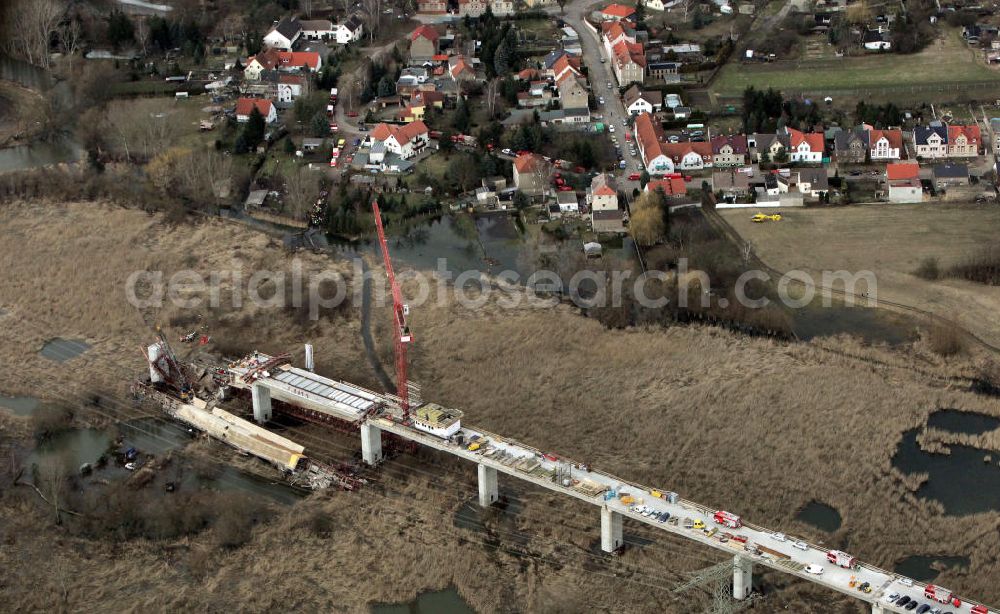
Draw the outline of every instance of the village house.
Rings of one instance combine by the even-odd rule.
[[[866,162],[869,155],[869,140],[870,134],[868,129],[864,126],[860,126],[850,130],[844,130],[837,132],[834,138],[834,146],[835,152],[838,162],[852,164],[861,164]]]
[[[666,197],[678,197],[686,195],[686,185],[682,177],[668,177],[663,179],[652,179],[644,186],[644,191],[649,192],[660,192]]]
[[[488,5],[486,0],[458,0],[458,16],[463,17],[467,16],[473,18],[478,18],[484,14]]]
[[[410,34],[410,48],[409,52],[411,61],[428,61],[438,54],[440,36],[436,30],[431,26],[427,25],[420,25]]]
[[[869,137],[870,145],[870,160],[875,161],[898,160],[901,158],[903,137],[901,130],[897,129],[878,130],[872,129]]]
[[[625,22],[603,22],[602,27],[602,33],[603,43],[617,81],[623,87],[633,82],[642,83],[644,79],[646,63],[643,46],[636,42],[634,30],[632,24]]]
[[[360,40],[364,32],[364,27],[362,19],[357,15],[353,15],[344,21],[335,25],[333,29],[332,37],[338,44],[345,45]]]
[[[714,167],[742,165],[746,162],[748,150],[747,140],[744,135],[718,135],[711,138],[712,162]]]
[[[561,81],[558,86],[560,102],[564,110],[575,109],[588,109],[589,114],[588,104],[589,96],[587,90],[578,78],[570,76]]]
[[[381,123],[374,128],[371,133],[371,139],[373,143],[382,143],[386,151],[393,153],[405,160],[411,158],[425,149],[429,142],[429,132],[427,126],[421,121],[415,121],[401,126]]]
[[[715,192],[721,192],[724,199],[736,201],[748,195],[750,188],[749,177],[747,173],[734,169],[727,169],[712,172],[712,190]]]
[[[515,5],[514,0],[489,0],[489,5],[492,13],[498,17],[507,17],[513,15],[515,11]]]
[[[656,11],[661,12],[665,10],[666,6],[662,0],[639,0],[647,9]],[[677,2],[673,2],[670,4],[674,4]]]
[[[990,132],[993,136],[992,150],[995,155],[1000,155],[1000,118],[990,118]]]
[[[916,154],[918,158],[933,159],[948,157],[948,128],[944,124],[938,123],[932,123],[931,125],[925,126],[916,126],[913,132]]]
[[[678,62],[667,61],[667,62],[660,61],[654,62],[650,61],[647,66],[649,77],[662,80],[666,83],[676,83],[680,81],[680,77],[679,72],[682,65]]]
[[[300,37],[305,40],[318,41],[325,41],[333,38],[334,30],[334,24],[328,20],[299,20],[300,30]]]
[[[587,191],[586,200],[591,209],[591,221],[594,232],[619,232],[624,230],[624,213],[620,208],[617,194],[618,190],[614,176],[609,173],[600,173],[593,178]]]
[[[257,98],[238,98],[235,109],[236,121],[242,123],[248,122],[255,107],[264,119],[265,123],[273,123],[277,118],[277,112],[275,106],[270,100]]]
[[[968,168],[966,164],[949,162],[944,164],[938,164],[933,167],[933,175],[935,186],[939,188],[944,188],[962,186],[967,186],[970,182]]]
[[[787,137],[787,146],[790,162],[822,164],[825,144],[824,135],[820,133],[806,133],[786,127],[783,135],[778,135]]]
[[[801,168],[790,172],[786,175],[778,174],[778,180],[779,192],[788,192],[794,189],[804,196],[816,199],[821,198],[829,189],[828,175],[825,168]]]
[[[295,71],[304,68],[311,72],[316,72],[321,68],[322,62],[320,54],[315,52],[296,52],[282,51],[275,49],[270,49],[249,58],[243,74],[248,81],[259,81],[263,73],[270,70],[289,71]]]
[[[948,140],[947,145],[949,157],[975,157],[979,155],[979,147],[981,139],[981,132],[978,125],[949,125],[947,128]]]
[[[664,149],[662,126],[648,113],[642,113],[636,116],[634,124],[635,141],[647,172],[653,175],[661,175],[674,172],[674,164],[671,157],[667,155]]]
[[[533,153],[517,155],[513,163],[513,179],[515,187],[521,192],[530,197],[543,196],[549,194],[549,178],[550,170],[548,162],[541,156]]]
[[[458,82],[474,80],[476,75],[470,61],[463,56],[459,55],[452,55],[448,61],[448,73],[453,81]]]
[[[864,32],[862,43],[864,48],[869,51],[889,51],[891,47],[890,33],[888,29],[881,26],[875,29],[869,29]]]
[[[752,157],[754,162],[767,162],[774,161],[782,151],[785,151],[785,145],[779,140],[778,135],[769,133],[755,133],[748,136],[748,146],[752,152]]]
[[[286,51],[291,50],[292,46],[300,37],[302,33],[302,28],[301,24],[297,18],[289,17],[285,17],[272,27],[263,38],[263,44],[267,47]]]
[[[660,111],[663,106],[663,96],[661,91],[643,91],[639,84],[634,84],[628,88],[622,96],[622,100],[625,107],[626,112],[632,115],[637,115],[641,113],[654,113]]]
[[[662,146],[663,152],[672,159],[674,169],[689,170],[701,170],[705,168],[711,168],[713,164],[711,143],[705,142],[681,142],[679,143],[667,143]]]
[[[601,16],[603,20],[611,20],[615,21],[628,20],[635,15],[635,8],[620,4],[610,4],[601,11]]]
[[[891,163],[886,166],[887,199],[891,203],[912,203],[923,202],[923,193],[921,183],[919,179],[919,166],[915,161],[906,163]]]
[[[446,0],[418,0],[417,5],[417,12],[423,14],[447,14],[448,4]]]
[[[581,65],[580,58],[576,55],[564,52],[555,59],[551,65],[546,65],[545,75],[553,78],[557,83],[568,77],[577,77],[581,76]]]

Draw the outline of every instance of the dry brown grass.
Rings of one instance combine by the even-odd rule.
[[[946,570],[939,581],[963,594],[1000,604],[999,535],[981,528],[997,523],[997,512],[949,519],[938,506],[912,497],[922,476],[901,476],[890,465],[903,431],[923,424],[934,409],[947,406],[1000,416],[1000,401],[958,390],[949,376],[975,374],[980,367],[961,355],[948,363],[921,345],[904,355],[842,339],[790,345],[693,327],[609,330],[565,307],[501,310],[494,301],[473,313],[453,305],[413,309],[413,378],[423,385],[423,397],[464,409],[468,422],[595,465],[628,478],[677,491],[690,498],[740,512],[753,521],[833,545],[849,540],[851,552],[885,568],[909,554],[968,554],[969,572]],[[659,536],[655,545],[632,549],[614,561],[594,560],[587,553],[599,535],[596,509],[576,501],[528,491],[512,530],[528,532],[527,557],[510,554],[514,541],[495,518],[486,523],[501,549],[487,547],[484,535],[451,529],[451,514],[475,494],[474,470],[424,452],[383,469],[378,484],[360,493],[323,496],[253,532],[249,544],[229,552],[218,551],[212,534],[179,543],[132,541],[119,545],[67,539],[52,547],[52,530],[34,516],[31,501],[0,504],[0,531],[15,543],[0,549],[0,567],[13,570],[0,593],[16,610],[86,603],[94,610],[120,606],[124,599],[135,609],[278,609],[365,611],[367,602],[408,600],[421,590],[455,584],[474,607],[485,612],[574,610],[688,612],[694,604],[672,601],[667,591],[640,584],[636,570],[659,574],[655,586],[670,586],[687,572],[721,558],[708,551]],[[143,366],[136,346],[151,335],[147,320],[168,321],[175,313],[146,314],[146,320],[123,306],[117,286],[134,266],[209,267],[237,256],[255,267],[287,257],[259,236],[214,222],[191,228],[165,228],[139,212],[81,206],[34,206],[0,210],[0,224],[12,237],[0,246],[0,259],[14,275],[10,288],[0,288],[0,303],[15,307],[4,323],[2,360],[26,376],[10,393],[43,395],[57,369],[34,358],[44,336],[85,337],[96,347],[59,374],[76,382],[91,376],[112,386],[129,369]],[[363,357],[355,318],[302,332],[289,314],[237,312],[219,318],[243,324],[226,332],[262,349],[293,348],[308,334],[326,371],[346,379],[374,382]],[[768,573],[772,610],[812,611],[822,598],[847,611],[855,602],[776,573]],[[795,510],[814,498],[837,507],[845,526],[830,537],[794,520]],[[374,315],[380,350],[388,358],[387,311]],[[330,538],[320,537],[310,518],[319,512],[332,518]],[[112,227],[120,242],[91,237]],[[36,320],[49,323],[44,332],[30,326]],[[34,573],[43,560],[51,573]],[[644,532],[628,522],[626,532]]]
[[[913,275],[925,257],[936,257],[943,271],[965,261],[985,244],[993,241],[1000,227],[1000,208],[993,206],[950,204],[930,205],[895,205],[799,209],[782,211],[783,219],[778,224],[754,224],[749,221],[753,210],[731,210],[720,213],[744,239],[752,242],[756,253],[764,262],[780,271],[799,269],[812,273],[826,270],[873,271],[878,279],[878,298],[921,308],[955,321],[990,343],[1000,346],[1000,288],[954,279],[928,281]]]

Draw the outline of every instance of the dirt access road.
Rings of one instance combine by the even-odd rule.
[[[943,272],[996,239],[1000,226],[1000,207],[993,205],[950,204],[943,205],[886,205],[782,210],[782,221],[755,225],[749,220],[756,211],[752,209],[720,211],[720,215],[747,241],[751,242],[756,253],[764,263],[782,272],[798,269],[814,275],[821,275],[823,271],[873,271],[877,280],[877,298],[925,310],[959,324],[992,345],[1000,345],[1000,288],[946,278],[929,282],[913,275],[923,258],[936,256]]]

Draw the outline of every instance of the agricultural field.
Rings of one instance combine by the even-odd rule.
[[[879,298],[927,310],[957,322],[994,345],[1000,345],[1000,289],[945,277],[934,282],[922,279],[914,274],[924,258],[936,257],[943,272],[976,253],[978,249],[994,241],[1000,228],[1000,208],[995,205],[887,205],[881,206],[794,209],[782,211],[782,220],[776,223],[754,224],[750,220],[754,210],[731,210],[720,213],[744,239],[751,242],[756,253],[766,264],[782,272],[794,269],[815,273],[825,270],[872,271],[877,277]]]
[[[721,70],[713,84],[713,89],[719,96],[728,97],[739,96],[748,86],[764,89],[771,87],[788,92],[801,92],[816,96],[839,93],[892,92],[904,97],[909,92],[939,91],[954,94],[954,87],[997,81],[999,74],[975,58],[975,52],[966,46],[957,30],[948,30],[945,34],[923,51],[909,56],[891,53],[839,58],[833,57],[764,63],[742,64],[737,56]],[[967,93],[974,97],[977,90],[973,89]]]

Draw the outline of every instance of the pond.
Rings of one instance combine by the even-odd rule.
[[[83,150],[79,145],[67,138],[46,141],[36,141],[28,144],[0,149],[0,173],[26,170],[63,163],[78,162],[83,156]]]
[[[0,395],[0,409],[5,409],[9,410],[16,415],[23,416],[30,416],[39,404],[39,400],[33,397],[11,396]]]
[[[842,524],[842,517],[837,509],[829,505],[813,500],[806,504],[796,515],[797,519],[828,533],[832,533],[838,530]]]
[[[929,582],[935,579],[940,573],[940,568],[954,568],[967,567],[971,561],[968,556],[942,556],[914,555],[897,562],[893,568],[894,572],[922,582]]]
[[[997,429],[1000,425],[1000,418],[978,413],[961,411],[953,409],[942,409],[930,415],[927,426],[952,433],[978,435]]]
[[[875,308],[856,306],[832,305],[824,308],[818,300],[813,304],[801,309],[792,310],[792,327],[796,335],[804,341],[819,337],[847,334],[859,337],[868,343],[884,343],[890,346],[900,346],[916,340],[918,336],[915,324],[905,317]]]
[[[40,352],[42,357],[59,362],[65,362],[78,356],[90,349],[91,345],[82,340],[72,339],[55,338],[46,341]]]
[[[989,452],[969,446],[948,444],[951,454],[931,454],[920,449],[916,438],[922,429],[916,428],[904,433],[903,439],[893,457],[893,466],[905,473],[927,473],[930,478],[915,492],[918,497],[939,501],[948,515],[965,515],[996,510],[1000,510],[1000,467],[997,462],[1000,455],[993,453],[990,462],[983,462]]]
[[[476,614],[474,610],[466,603],[454,588],[450,588],[440,591],[432,591],[423,593],[411,602],[399,604],[378,604],[370,606],[372,614]]]

